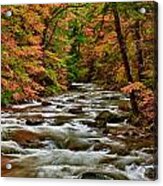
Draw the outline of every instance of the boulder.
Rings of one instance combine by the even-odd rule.
[[[102,111],[95,119],[96,122],[96,126],[100,128],[105,128],[107,123],[119,123],[124,121],[127,117],[128,116],[119,115],[115,113],[113,113],[109,111]]]

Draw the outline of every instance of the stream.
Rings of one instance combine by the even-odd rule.
[[[129,102],[129,98],[119,92],[107,91],[100,88],[96,84],[72,83],[72,91],[56,96],[47,98],[39,102],[34,101],[30,103],[18,105],[13,105],[11,110],[2,110],[1,115],[1,119],[2,141],[1,145],[2,159],[2,176],[7,177],[25,177],[77,179],[94,179],[117,180],[154,180],[154,144],[152,138],[145,136],[138,131],[137,128],[129,124],[125,119],[121,122],[107,122],[105,129],[96,125],[96,119],[99,114],[104,111],[123,115],[123,111],[119,109],[119,102]]]

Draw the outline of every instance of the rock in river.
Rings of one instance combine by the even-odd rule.
[[[41,118],[28,118],[26,121],[26,125],[32,126],[39,125],[40,125],[45,121]]]
[[[79,114],[83,112],[82,109],[82,107],[78,106],[80,107],[74,107],[69,109],[69,113],[75,114]]]
[[[49,106],[53,104],[49,101],[42,101],[42,106]]]
[[[103,111],[98,115],[97,115],[96,119],[95,117],[96,125],[97,127],[102,128],[106,127],[106,124],[109,123],[119,123],[124,121],[127,117],[127,116],[120,115],[113,113],[109,111]]]
[[[91,179],[106,180],[129,180],[129,178],[124,174],[119,171],[120,172],[116,171],[118,172],[103,172],[105,173],[101,172],[97,172],[93,171],[95,172],[91,171],[93,172],[86,172],[81,175],[80,179]]]

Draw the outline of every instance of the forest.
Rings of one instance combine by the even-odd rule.
[[[154,1],[146,2],[88,3],[17,5],[2,5],[1,11],[1,84],[2,126],[2,176],[48,177],[95,179],[129,179],[152,180],[156,178],[157,162],[157,48],[157,5]],[[62,170],[57,169],[61,175],[54,173],[54,170],[42,167],[37,161],[31,169],[27,168],[28,161],[33,161],[26,154],[33,155],[35,149],[49,149],[51,144],[55,150],[54,157],[62,156],[65,160],[63,150],[67,149],[71,151],[66,155],[71,157],[74,152],[76,157],[88,159],[88,149],[93,149],[91,153],[101,153],[104,149],[111,150],[110,155],[119,154],[122,159],[100,154],[92,154],[92,163],[94,155],[105,166],[103,172],[98,166],[94,169],[78,171],[71,166],[70,170],[76,175],[68,175],[66,168]],[[145,170],[142,177],[131,171],[126,176],[126,171],[134,165]],[[21,154],[25,161],[21,167],[17,161],[18,157],[8,154]],[[94,141],[91,132],[92,128],[102,135]],[[107,167],[109,163],[122,172],[110,171]],[[13,171],[5,168],[6,162],[13,162]],[[124,158],[129,155],[133,157],[128,163],[124,163]],[[52,162],[43,161],[42,165],[48,165]],[[113,140],[114,144],[107,142],[108,138]],[[20,123],[31,127],[31,131]],[[42,151],[39,158],[46,156]],[[26,170],[27,174],[17,170]],[[117,148],[116,141],[121,143]],[[66,164],[58,160],[58,164]],[[69,131],[70,127],[75,133]],[[84,137],[80,132],[85,132]],[[11,15],[7,16],[9,10]],[[82,127],[87,126],[88,130]],[[110,122],[114,125],[109,126]],[[106,135],[107,139],[103,139]]]

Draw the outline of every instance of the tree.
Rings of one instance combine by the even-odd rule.
[[[157,76],[154,64],[154,45],[155,33],[153,16],[155,11],[153,2],[138,2],[134,3],[83,3],[40,5],[26,5],[2,6],[2,97],[5,104],[9,102],[22,102],[25,100],[37,99],[42,96],[47,96],[56,94],[60,92],[69,90],[71,81],[80,81],[97,83],[105,89],[121,91],[121,88],[126,88],[130,95],[132,108],[135,115],[137,115],[140,108],[139,100],[141,101],[142,94],[137,94],[137,86],[140,82],[147,88],[143,88],[143,92],[148,89],[154,92],[154,87],[155,81],[153,77]],[[141,6],[147,8],[147,12],[144,16],[138,11]],[[9,8],[13,14],[12,19],[4,15]],[[149,97],[148,92],[143,95],[148,95],[148,100],[153,101],[151,92]]]
[[[129,60],[127,54],[127,49],[125,40],[122,33],[121,25],[119,15],[117,9],[116,4],[114,4],[113,9],[113,13],[115,21],[115,30],[116,28],[117,37],[119,44],[123,61],[125,68],[127,78],[129,83],[133,83],[133,80],[130,70]],[[135,115],[138,115],[138,108],[135,95],[135,94],[133,90],[130,94],[130,98],[133,112]]]

